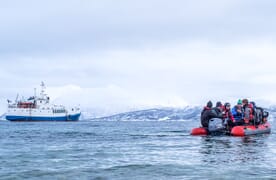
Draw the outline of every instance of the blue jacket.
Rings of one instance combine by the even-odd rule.
[[[237,121],[240,121],[244,118],[243,115],[242,111],[241,113],[236,110],[238,109],[237,105],[233,107],[231,111],[233,116],[236,122]]]

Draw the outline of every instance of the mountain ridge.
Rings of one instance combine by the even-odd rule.
[[[187,106],[183,108],[164,107],[162,108],[153,108],[124,112],[106,116],[98,117],[87,117],[86,119],[84,115],[84,119],[96,120],[101,121],[126,121],[133,120],[140,121],[138,120],[144,121],[146,120],[151,121],[158,120],[156,121],[169,120],[183,120],[196,119],[200,119],[200,114],[202,110],[203,107],[199,106]],[[263,108],[270,113],[270,117],[275,117],[276,115],[276,104],[275,106],[271,106],[268,108]]]
[[[199,116],[202,108],[198,107],[190,107],[188,106],[184,108],[169,108],[171,107],[163,108],[154,108],[139,110],[132,111],[115,114],[113,115],[96,118],[91,118],[91,120],[115,121],[119,121],[138,120],[152,120],[150,121],[157,120],[181,120],[194,118]]]

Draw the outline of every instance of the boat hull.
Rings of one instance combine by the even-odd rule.
[[[270,133],[271,131],[271,126],[267,121],[266,123],[258,125],[248,125],[236,126],[231,129],[230,134],[230,135],[235,136],[246,136],[259,134],[263,134]],[[206,128],[200,127],[196,127],[198,128],[193,128],[191,132],[191,135],[197,136],[198,135],[200,136],[205,135],[209,135],[209,134]],[[228,133],[225,130],[225,134],[229,134],[229,130]]]
[[[260,134],[270,133],[271,131],[271,127],[269,123],[267,122],[264,124],[257,125],[255,126],[256,125],[251,125],[237,126],[233,127],[230,134],[233,136],[244,136]]]
[[[209,132],[206,128],[200,127],[196,128],[193,128],[190,134],[195,136],[199,136],[214,135],[223,135],[228,133],[226,131],[221,129],[217,131],[215,131]]]
[[[199,128],[193,128],[191,132],[191,135],[196,135],[194,136],[199,135],[208,135],[208,133],[207,129],[202,127],[197,127]]]
[[[10,121],[78,121],[81,114],[82,113],[78,113],[76,114],[64,116],[24,116],[8,115],[7,114],[6,119]]]

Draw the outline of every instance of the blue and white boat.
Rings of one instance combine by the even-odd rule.
[[[78,106],[70,108],[66,108],[66,107],[62,105],[58,105],[50,104],[50,99],[49,97],[45,92],[46,87],[42,81],[41,86],[41,91],[39,96],[36,96],[36,91],[34,95],[34,96],[29,97],[27,101],[22,99],[18,101],[16,97],[15,102],[10,102],[12,101],[8,100],[8,109],[6,113],[6,119],[10,121],[78,121],[81,114],[80,107]]]

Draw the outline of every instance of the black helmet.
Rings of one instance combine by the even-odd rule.
[[[254,106],[252,107],[256,107],[256,103],[253,101],[249,102]]]
[[[232,105],[228,102],[227,102],[223,105],[226,107],[230,107]]]
[[[221,107],[222,105],[222,104],[219,100],[216,104],[216,107]]]
[[[213,105],[211,101],[208,101],[207,103],[207,107],[212,108]]]

